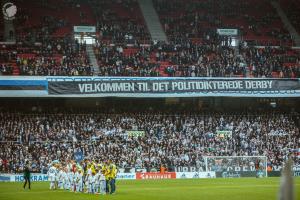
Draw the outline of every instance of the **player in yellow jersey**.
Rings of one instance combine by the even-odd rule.
[[[110,188],[111,189],[110,194],[114,194],[116,189],[116,185],[114,184],[116,184],[117,168],[115,164],[111,162],[111,160],[108,161],[110,173],[109,172]]]
[[[103,170],[106,182],[106,192],[108,195],[109,191],[110,175],[110,171],[108,163],[108,161],[106,161],[103,166],[102,169]]]

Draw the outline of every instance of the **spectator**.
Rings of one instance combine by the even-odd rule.
[[[19,113],[0,113],[1,116],[7,116],[0,118],[1,144],[0,156],[4,167],[4,171],[14,172],[23,169],[25,158],[31,161],[33,171],[38,172],[45,170],[50,162],[57,159],[64,161],[73,158],[75,149],[83,152],[85,157],[101,160],[109,158],[115,160],[118,168],[145,168],[149,170],[153,168],[159,169],[161,164],[170,169],[181,166],[205,167],[203,156],[267,156],[268,165],[274,168],[280,167],[288,156],[292,155],[296,166],[300,164],[299,156],[294,154],[294,150],[300,148],[299,129],[294,122],[292,116],[287,114],[272,114],[254,115],[250,113],[229,115],[212,113],[208,115],[200,114],[177,114],[173,115],[161,114],[144,114],[134,113],[112,114],[76,114],[72,113],[58,114],[38,114],[30,115]],[[130,130],[139,130],[144,131],[144,136],[132,137],[126,133]],[[216,134],[218,130],[224,130],[232,132],[232,137],[220,137]]]

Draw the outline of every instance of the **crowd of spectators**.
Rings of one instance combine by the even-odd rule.
[[[77,40],[72,40],[71,37],[66,37],[64,38],[49,38],[41,42],[37,42],[33,44],[19,43],[13,46],[6,45],[8,46],[3,45],[1,49],[1,57],[3,61],[0,66],[0,73],[4,75],[12,75],[15,67],[18,71],[18,75],[47,75],[51,76],[60,75],[93,75],[93,68],[90,64],[86,51],[86,46],[84,43],[80,44]]]
[[[150,37],[148,32],[140,9],[136,0],[90,1],[88,5],[92,8],[97,24],[97,42],[95,46],[95,53],[98,60],[99,68],[98,74],[94,74],[94,68],[90,64],[87,54],[85,44],[77,41],[69,34],[58,36],[58,32],[66,27],[71,27],[72,23],[86,24],[91,14],[87,12],[82,1],[63,1],[63,6],[69,6],[73,11],[80,10],[80,17],[75,19],[69,17],[70,13],[66,13],[65,17],[57,14],[61,9],[54,7],[52,0],[45,0],[34,6],[45,10],[45,14],[36,14],[35,20],[31,20],[35,14],[30,13],[30,8],[26,8],[24,0],[16,21],[17,27],[17,45],[2,45],[0,49],[0,75],[47,75],[51,76],[62,75],[81,75],[118,76],[162,76],[185,77],[253,77],[296,78],[300,77],[300,51],[287,48],[254,48],[248,40],[252,36],[265,38],[270,36],[273,40],[288,41],[289,37],[274,10],[270,7],[270,3],[265,1],[235,1],[225,2],[196,0],[185,2],[176,0],[171,2],[163,0],[155,0],[154,5],[161,18],[162,25],[168,36],[168,42],[150,41]],[[220,36],[215,29],[220,28],[238,28],[242,36],[238,47],[232,46],[234,38],[229,36]],[[264,15],[259,14],[258,10],[263,7],[265,11]]]
[[[81,114],[62,113],[50,114],[34,114],[10,113],[0,112],[0,145],[1,171],[16,172],[23,166],[25,160],[30,160],[33,171],[42,171],[48,168],[49,163],[54,160],[65,161],[69,159],[74,159],[74,152],[81,151],[85,158],[100,160],[113,159],[119,168],[143,168],[147,169],[158,168],[162,164],[172,170],[176,167],[182,166],[205,167],[204,156],[267,156],[268,167],[280,168],[288,156],[292,156],[296,166],[300,166],[300,159],[299,155],[300,141],[299,128],[294,120],[300,117],[294,114],[266,113],[259,115],[251,113],[222,114],[218,113],[204,114],[175,114],[169,115],[165,113],[157,114],[132,113],[114,114],[101,114],[97,113]],[[127,131],[137,131],[145,131],[139,137],[129,136]],[[218,135],[217,132],[225,130],[231,132],[231,136]]]
[[[123,53],[126,46],[120,45],[113,46],[103,43],[99,44],[99,42],[95,49],[95,54],[98,60],[99,65],[100,69],[98,75],[103,76],[160,76],[159,71],[159,64],[150,61],[151,48],[150,45],[137,47],[133,53],[127,54]]]
[[[103,43],[97,43],[95,53],[99,61],[100,71],[98,75],[105,76],[163,76],[161,75],[180,77],[266,77],[293,78],[300,77],[300,52],[287,48],[270,48],[272,47],[260,48],[249,47],[242,44],[236,48],[227,43],[223,45],[214,39],[211,44],[201,45],[195,44],[189,40],[183,41],[165,43],[161,42],[155,42],[150,45],[141,45],[130,47],[123,45],[110,45]]]
[[[300,77],[300,52],[287,48],[272,48],[268,47],[264,48],[255,48],[247,48],[241,49],[241,53],[246,62],[252,77],[260,77],[291,78],[295,78]]]
[[[33,57],[21,57],[29,50],[25,48],[25,52],[21,53],[17,58],[16,62],[17,66],[20,70],[20,75],[48,75],[52,76],[59,75],[92,75],[93,71],[92,67],[89,63],[88,57],[86,53],[86,47],[85,43],[81,44],[76,40],[72,40],[71,37],[66,37],[63,39],[52,39],[39,45],[34,46],[34,48],[28,51],[34,54]]]
[[[172,43],[163,43],[159,42],[153,45],[141,46],[135,48],[135,52],[129,55],[123,52],[126,47],[122,46],[108,46],[104,44],[100,46],[96,52],[99,58],[101,75],[126,75],[151,76],[161,75],[156,72],[162,72],[170,76],[208,77],[220,77],[238,75],[246,76],[246,66],[234,51],[234,49],[227,46],[213,45],[196,45],[188,41],[180,44]],[[161,70],[160,63],[166,63],[165,67]],[[134,73],[128,73],[131,69]]]
[[[190,41],[181,41],[181,43],[167,43],[157,42],[150,45],[140,45],[127,47],[127,45],[112,45],[104,43],[97,43],[95,50],[95,54],[98,60],[100,70],[97,75],[104,76],[157,76],[194,77],[266,77],[293,78],[300,77],[300,52],[287,48],[257,48],[244,46],[242,45],[237,49],[228,45],[199,45],[195,44]],[[39,43],[33,46],[17,45],[15,50],[9,51],[2,47],[0,57],[3,62],[0,67],[0,72],[5,75],[13,74],[13,68],[9,63],[9,61],[15,60],[16,66],[20,71],[20,75],[93,75],[93,68],[90,64],[85,50],[87,46],[71,40],[71,38],[63,38],[65,39],[50,40],[44,43]],[[132,51],[127,54],[128,50]]]

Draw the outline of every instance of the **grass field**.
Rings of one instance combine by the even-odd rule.
[[[273,200],[277,199],[279,184],[279,178],[268,178],[264,179],[248,178],[242,178],[238,179],[204,179],[158,180],[143,180],[121,181],[117,181],[117,193],[114,195],[98,195],[74,193],[62,190],[50,191],[48,188],[50,183],[44,182],[33,182],[31,191],[22,189],[22,183],[0,183],[0,200],[71,200],[81,200],[86,199],[90,200],[97,199],[126,200],[148,200],[152,199],[157,200],[167,199],[176,200],[181,200],[185,199],[190,200],[223,200],[227,199],[234,200]],[[296,196],[300,199],[300,178],[295,179]]]

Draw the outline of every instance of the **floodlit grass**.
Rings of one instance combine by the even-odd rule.
[[[104,199],[121,200],[160,200],[164,199],[179,200],[223,200],[227,199],[234,200],[276,200],[279,186],[279,178],[267,178],[263,179],[249,178],[225,179],[221,178],[219,179],[200,179],[154,180],[143,180],[121,181],[117,181],[117,193],[114,195],[102,195],[82,194],[61,190],[49,191],[49,182],[32,182],[32,190],[24,190],[20,182],[15,183],[3,182],[0,183],[0,200],[82,200]],[[300,199],[300,178],[295,179],[296,199]]]

